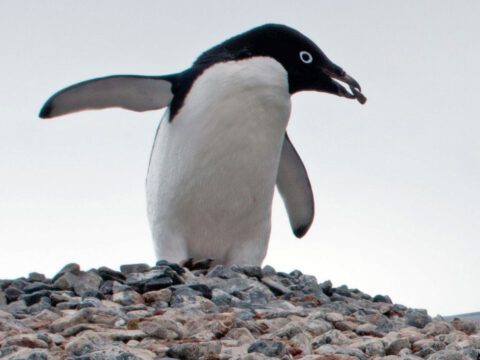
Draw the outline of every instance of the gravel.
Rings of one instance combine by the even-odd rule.
[[[390,360],[480,360],[480,336],[477,318],[432,318],[424,309],[413,309],[394,303],[388,295],[369,295],[345,285],[334,287],[330,280],[318,282],[316,278],[296,270],[290,273],[278,272],[272,267],[238,266],[227,267],[218,265],[206,271],[202,265],[191,271],[177,264],[161,261],[152,266],[145,264],[125,264],[118,271],[105,267],[83,271],[78,264],[68,264],[51,279],[40,273],[31,273],[26,277],[10,280],[0,280],[0,359],[35,360],[64,359],[70,360],[201,359],[208,360],[241,359],[363,360],[367,359]]]

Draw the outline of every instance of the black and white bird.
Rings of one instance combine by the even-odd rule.
[[[284,25],[266,24],[231,38],[201,54],[190,68],[176,74],[157,76],[118,75],[99,78],[75,84],[56,93],[45,103],[40,113],[40,118],[50,118],[85,110],[118,107],[139,112],[167,108],[157,130],[150,159],[146,184],[148,217],[158,258],[179,262],[189,258],[198,259],[213,258],[215,263],[260,265],[266,255],[270,235],[272,202],[275,184],[283,198],[294,234],[300,238],[307,232],[314,218],[314,199],[308,175],[302,162],[286,133],[291,107],[290,95],[301,91],[310,90],[328,93],[366,103],[359,84],[340,67],[331,62],[315,43],[299,32]],[[349,91],[339,83],[348,85]]]

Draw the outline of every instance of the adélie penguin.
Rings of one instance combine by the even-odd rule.
[[[315,43],[299,32],[284,25],[266,24],[231,38],[201,54],[189,69],[175,74],[156,76],[121,75],[99,78],[75,84],[56,93],[46,102],[40,112],[40,118],[50,118],[85,110],[118,107],[139,112],[167,108],[157,130],[151,155],[146,183],[148,217],[158,258],[176,262],[191,258],[198,259],[213,258],[215,263],[260,265],[266,255],[270,235],[272,199],[276,185],[284,201],[294,234],[300,238],[308,231],[314,216],[314,200],[306,169],[286,133],[291,107],[290,96],[297,92],[310,90],[328,93],[366,103],[359,84],[340,67],[331,62]],[[348,91],[340,82],[349,86]]]

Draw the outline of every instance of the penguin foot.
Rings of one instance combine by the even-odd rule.
[[[198,270],[209,270],[211,265],[214,260],[215,259],[209,258],[208,258],[196,261],[192,258],[189,258],[181,263],[181,266],[191,271]]]

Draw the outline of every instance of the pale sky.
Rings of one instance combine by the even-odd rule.
[[[359,81],[368,100],[366,105],[322,93],[301,93],[294,96],[288,131],[310,174],[316,202],[316,218],[310,231],[303,240],[293,237],[281,199],[275,198],[269,252],[265,262],[280,271],[298,269],[323,281],[330,279],[336,287],[344,284],[371,294],[389,294],[394,301],[411,307],[426,308],[431,315],[480,311],[480,236],[480,120],[480,103],[476,98],[480,92],[480,1],[474,1],[302,1],[86,1],[0,1],[0,278],[20,277],[34,270],[51,276],[68,262],[77,262],[85,269],[105,265],[117,269],[121,263],[155,262],[146,215],[144,184],[152,140],[163,111],[141,113],[113,110],[80,113],[44,122],[36,116],[44,101],[57,90],[82,80],[113,74],[159,75],[186,69],[201,52],[231,36],[267,22],[281,23],[294,27],[315,41],[330,59]]]

